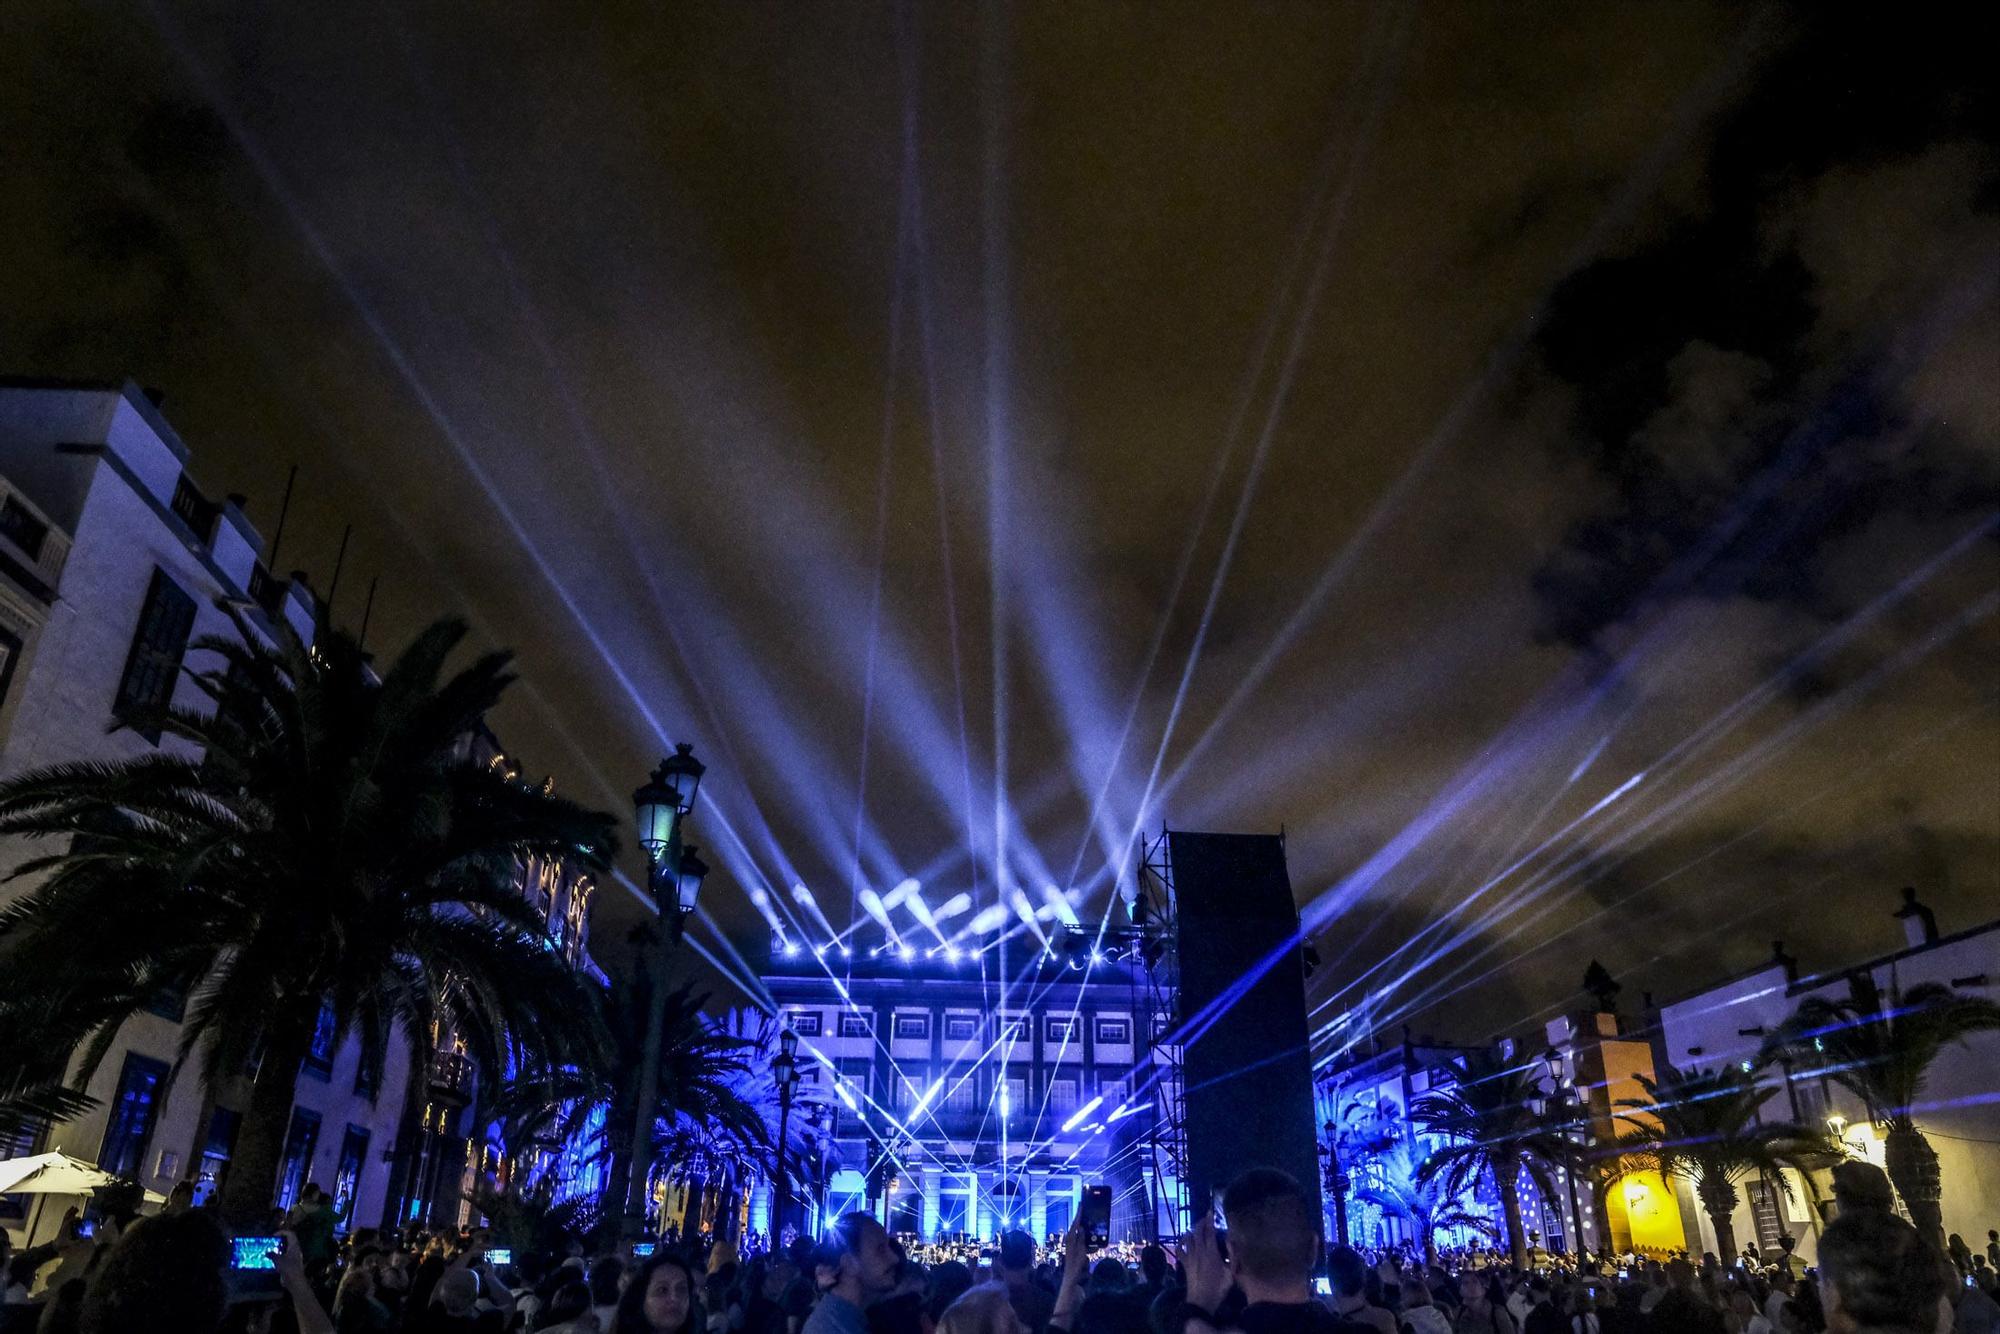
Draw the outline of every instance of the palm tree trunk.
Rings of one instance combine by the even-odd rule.
[[[1737,1191],[1729,1181],[1704,1177],[1696,1184],[1696,1191],[1715,1231],[1719,1262],[1726,1269],[1733,1261],[1737,1251],[1733,1228],[1733,1211],[1738,1199]]]
[[[230,1166],[220,1192],[220,1210],[226,1223],[240,1229],[259,1229],[269,1221],[277,1175],[292,1114],[298,1072],[309,1051],[317,1019],[317,1005],[306,1022],[280,1020],[267,1029],[267,1045],[251,1091]]]
[[[1495,1183],[1502,1207],[1507,1239],[1513,1263],[1517,1269],[1525,1270],[1528,1266],[1528,1256],[1518,1183],[1512,1170],[1503,1171],[1495,1170]]]
[[[1941,1173],[1936,1153],[1912,1120],[1899,1118],[1888,1123],[1884,1145],[1885,1168],[1916,1229],[1942,1251],[1945,1242],[1941,1212]]]

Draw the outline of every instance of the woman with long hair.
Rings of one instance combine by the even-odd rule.
[[[676,1253],[661,1251],[644,1261],[631,1276],[619,1300],[609,1334],[703,1334],[703,1320],[696,1297],[696,1275],[686,1259]]]

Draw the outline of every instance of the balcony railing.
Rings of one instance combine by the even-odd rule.
[[[178,480],[171,504],[173,512],[182,519],[204,544],[212,541],[222,507],[202,494],[187,475],[183,474]]]
[[[438,1051],[433,1053],[431,1061],[430,1084],[433,1094],[461,1099],[469,1099],[472,1091],[475,1067],[470,1058],[460,1053]]]

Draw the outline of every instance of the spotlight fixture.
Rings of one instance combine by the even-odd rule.
[[[907,962],[913,960],[915,956],[915,951],[913,947],[906,944],[900,947],[899,952],[901,959]]]
[[[844,944],[839,947],[839,954],[844,958],[852,958],[852,948]]]
[[[954,964],[960,962],[963,953],[955,946],[947,946],[945,952],[948,961]]]

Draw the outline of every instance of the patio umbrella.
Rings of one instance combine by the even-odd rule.
[[[57,1151],[0,1161],[0,1194],[88,1195],[98,1188],[115,1180],[111,1173]]]
[[[0,1195],[23,1194],[86,1197],[100,1187],[117,1180],[111,1173],[57,1151],[0,1161]],[[32,1244],[41,1218],[41,1203],[38,1199],[36,1209],[28,1224],[26,1244]],[[165,1204],[165,1197],[146,1190],[142,1195],[145,1203],[155,1205]]]

